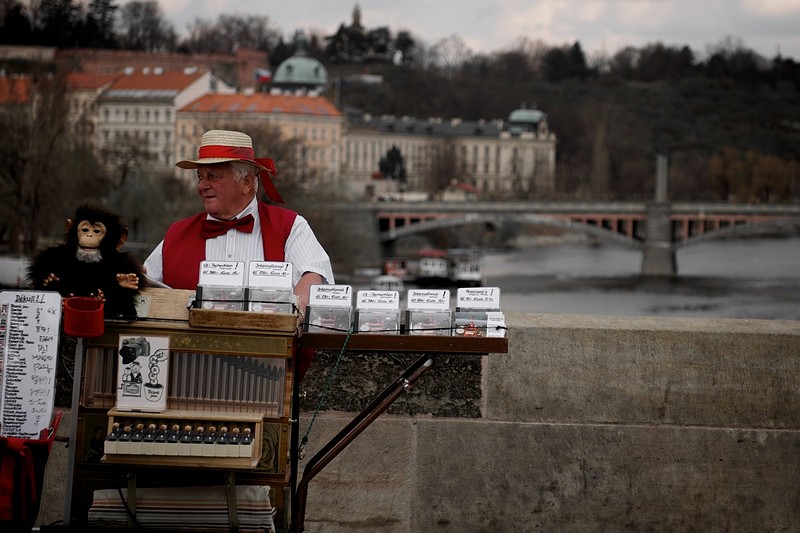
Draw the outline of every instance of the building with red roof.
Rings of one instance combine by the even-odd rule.
[[[203,95],[179,109],[177,124],[177,159],[184,159],[196,156],[203,132],[220,124],[237,123],[247,133],[247,123],[263,125],[266,121],[278,128],[283,138],[298,140],[302,145],[293,164],[301,166],[296,168],[313,180],[325,183],[338,181],[340,174],[340,150],[343,132],[343,118],[341,112],[325,98],[311,94],[284,94],[254,93],[222,94],[218,93]],[[267,157],[271,155],[258,153],[259,147],[255,146],[258,157]],[[178,171],[188,176],[191,171]]]
[[[98,98],[97,145],[105,161],[112,165],[123,165],[127,161],[134,161],[150,168],[171,171],[175,161],[175,135],[177,110],[208,92],[223,91],[231,94],[234,89],[216,78],[207,70],[188,68],[181,71],[170,71],[149,67],[136,71],[130,69],[115,77]]]
[[[97,119],[97,101],[102,92],[112,84],[119,74],[105,74],[93,72],[68,72],[66,84],[67,84],[68,122],[69,131],[73,142],[84,142],[94,147],[96,141]]]

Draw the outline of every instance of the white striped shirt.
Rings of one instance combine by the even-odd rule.
[[[325,283],[334,284],[334,278],[329,257],[317,239],[305,218],[298,214],[285,244],[284,261],[293,264],[293,286],[296,285],[302,275],[307,272],[313,272],[321,275]],[[245,233],[233,230],[217,237],[206,240],[206,261],[264,261],[263,245],[257,201],[255,197],[251,202],[236,218],[252,214],[255,220],[252,233]],[[147,277],[163,283],[163,239],[144,263],[147,273]],[[208,219],[215,218],[208,215]],[[194,267],[199,269],[199,264]]]

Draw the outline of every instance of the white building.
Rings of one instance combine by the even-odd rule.
[[[398,148],[403,159],[406,172],[406,186],[407,190],[439,192],[454,183],[468,183],[474,185],[480,195],[495,198],[529,196],[554,190],[555,181],[555,160],[556,136],[548,130],[546,115],[541,110],[521,108],[512,112],[507,120],[478,121],[446,120],[435,118],[423,119],[385,115],[378,117],[366,113],[354,112],[347,113],[347,130],[344,141],[342,175],[356,195],[367,187],[378,169],[380,160],[394,147]]]
[[[234,89],[213,77],[209,71],[187,68],[183,72],[165,71],[156,67],[133,72],[131,68],[116,79],[98,99],[97,148],[110,165],[123,165],[132,162],[140,166],[171,172],[176,160],[175,135],[177,110],[204,94],[218,92],[233,93]]]

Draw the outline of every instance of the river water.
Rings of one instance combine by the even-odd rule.
[[[642,251],[619,244],[559,244],[529,245],[511,252],[487,253],[481,260],[485,286],[495,286],[501,288],[501,308],[507,312],[649,316],[710,317],[735,318],[800,320],[800,237],[759,238],[710,241],[681,248],[677,253],[677,277],[673,279],[642,279],[640,275]]]

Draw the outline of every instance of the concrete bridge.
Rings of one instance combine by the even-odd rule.
[[[628,202],[448,202],[399,203],[371,203],[382,243],[390,243],[404,237],[437,229],[480,224],[499,225],[506,221],[512,221],[522,224],[541,224],[586,232],[603,239],[619,242],[643,249],[642,275],[671,276],[676,273],[675,252],[679,247],[714,238],[762,234],[767,230],[772,234],[796,234],[800,225],[800,205],[779,205],[708,203]]]
[[[478,224],[491,224],[503,221],[513,221],[525,224],[540,224],[579,230],[607,239],[642,247],[646,236],[647,209],[651,204],[640,202],[438,202],[411,203],[372,203],[382,241],[390,241],[435,229]],[[668,210],[671,238],[676,247],[722,235],[746,236],[758,231],[763,226],[791,228],[800,221],[800,205],[757,205],[710,203],[674,203],[663,206]]]

